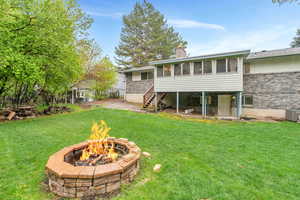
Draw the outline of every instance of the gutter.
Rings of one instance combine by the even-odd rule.
[[[248,55],[249,55],[251,51],[249,50],[244,50],[242,51],[228,52],[226,53],[212,54],[200,56],[190,57],[181,58],[173,59],[162,60],[154,61],[153,61],[148,64],[154,65],[163,64],[174,63],[187,61],[191,61],[207,59],[215,58],[219,58],[231,56]]]

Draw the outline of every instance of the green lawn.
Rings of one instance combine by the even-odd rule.
[[[278,123],[257,123],[222,122],[204,123],[172,119],[158,115],[103,109],[91,110],[22,121],[17,121],[0,124],[0,200],[54,199],[53,195],[49,194],[42,189],[41,182],[45,179],[44,167],[50,155],[66,146],[81,142],[87,138],[93,121],[104,119],[112,129],[111,135],[117,137],[124,137],[135,142],[142,150],[152,153],[152,159],[143,158],[139,175],[131,185],[124,187],[118,200],[147,199],[160,200],[164,199],[177,200],[198,200],[208,198],[212,200],[222,199],[233,200],[245,200],[252,199],[267,200],[300,199],[300,124],[284,122]],[[151,171],[156,163],[162,163],[162,169],[160,173],[156,174]]]

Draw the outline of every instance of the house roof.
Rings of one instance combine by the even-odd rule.
[[[154,68],[154,66],[145,66],[141,67],[134,67],[127,69],[119,71],[124,73],[128,72],[135,72],[140,71],[153,70]]]
[[[73,86],[73,88],[84,89],[89,88],[93,88],[95,86],[96,82],[96,80],[86,79],[88,80],[82,80],[77,83]]]
[[[221,53],[213,54],[202,55],[198,56],[190,57],[178,58],[162,60],[154,61],[150,62],[151,65],[164,64],[168,63],[172,63],[188,61],[200,60],[214,58],[218,58],[230,56],[248,55],[250,52],[250,50],[244,50],[242,51],[237,51]]]
[[[287,49],[282,49],[266,51],[256,52],[252,53],[248,55],[247,60],[259,59],[273,57],[287,56],[294,55],[300,55],[300,48],[285,48]]]

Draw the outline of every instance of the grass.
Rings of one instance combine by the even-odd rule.
[[[75,104],[65,104],[59,103],[61,104],[55,104],[52,106],[64,106],[68,107],[71,111],[72,112],[76,112],[83,111],[83,110],[79,105]],[[48,108],[49,107],[48,105],[40,104],[36,106],[36,110],[40,112]]]
[[[190,121],[158,115],[105,109],[90,110],[20,121],[9,122],[0,124],[0,199],[10,200],[55,199],[52,194],[46,192],[42,189],[41,182],[45,179],[44,167],[50,155],[66,146],[81,142],[88,137],[92,122],[102,119],[106,120],[110,127],[112,136],[128,138],[138,144],[141,149],[152,154],[152,159],[142,158],[140,173],[133,183],[123,188],[122,193],[116,200],[148,199],[193,200],[207,199],[214,200],[235,200],[270,199],[275,200],[290,199],[300,199],[300,124],[285,122],[276,123],[248,122]],[[157,162],[163,165],[160,173],[152,173],[152,168]]]

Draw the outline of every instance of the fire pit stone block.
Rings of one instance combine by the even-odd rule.
[[[87,146],[88,142],[85,142],[64,148],[60,151],[50,156],[46,168],[46,174],[49,180],[49,187],[52,192],[62,197],[77,198],[93,196],[102,197],[109,197],[120,192],[121,188],[121,184],[127,184],[133,181],[139,170],[139,163],[141,152],[138,146],[134,143],[123,138],[121,139],[111,138],[115,144],[123,145],[128,149],[128,153],[115,162],[102,165],[92,166],[75,166],[70,163],[72,156],[78,154],[78,150],[82,149]]]

